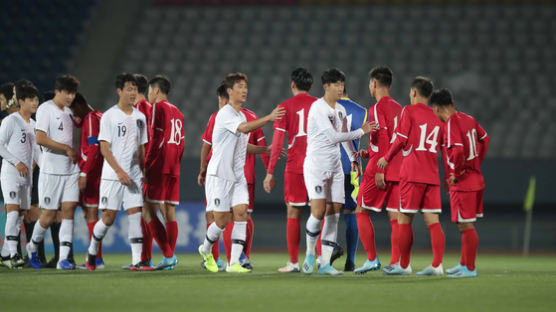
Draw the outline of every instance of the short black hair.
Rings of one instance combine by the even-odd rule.
[[[222,98],[229,99],[229,98],[228,94],[226,90],[226,87],[223,82],[217,89],[216,92],[217,96]]]
[[[55,92],[50,90],[44,92],[42,98],[43,96],[43,101],[45,102],[51,100],[55,97]]]
[[[7,100],[9,101],[13,96],[13,90],[14,84],[11,82],[6,82],[0,86],[0,94],[3,94],[6,99]]]
[[[123,89],[126,82],[130,82],[133,84],[131,85],[137,86],[137,82],[133,74],[128,73],[124,72],[125,73],[121,73],[116,76],[115,85],[116,88],[119,89]]]
[[[71,104],[70,107],[70,108],[74,108],[76,104],[77,105],[83,105],[88,106],[86,98],[81,94],[82,93],[77,92],[74,99]]]
[[[390,87],[392,83],[393,76],[393,72],[392,71],[389,67],[385,66],[377,66],[370,70],[369,74],[369,78],[378,81],[380,85],[387,87]]]
[[[332,83],[341,82],[345,82],[345,74],[340,70],[336,68],[330,68],[323,73],[321,77],[322,83],[323,85]]]
[[[152,86],[156,85],[161,91],[163,93],[167,95],[169,94],[171,87],[171,83],[168,77],[167,77],[163,75],[156,75],[154,78],[149,81],[149,85]]]
[[[291,74],[291,79],[295,84],[296,85],[297,89],[304,91],[309,91],[313,83],[313,78],[310,72],[305,68],[299,67],[301,68],[296,68]]]
[[[60,75],[56,78],[55,85],[55,90],[61,91],[65,91],[64,90],[68,92],[73,93],[77,92],[77,90],[80,84],[79,80],[75,77],[69,74],[62,74],[64,75]]]
[[[238,72],[236,73],[231,73],[227,75],[223,82],[223,84],[227,90],[228,88],[232,89],[235,84],[241,81],[246,81],[244,82],[248,83],[248,76],[243,73]]]
[[[36,97],[38,99],[39,94],[38,90],[30,81],[26,80],[21,80],[15,83],[16,89],[16,95],[18,100],[24,100],[28,98],[32,99]]]
[[[443,107],[452,105],[454,104],[452,92],[448,89],[447,88],[443,88],[439,90],[435,90],[432,94],[430,100],[431,105],[435,105]]]
[[[431,96],[433,89],[433,83],[431,79],[423,76],[417,76],[413,81],[410,87],[416,89],[419,94],[424,97],[428,98]]]
[[[147,91],[148,87],[148,80],[146,76],[142,74],[134,74],[138,90],[139,93],[143,94]]]

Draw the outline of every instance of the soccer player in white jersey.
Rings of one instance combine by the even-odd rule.
[[[41,104],[36,113],[36,143],[44,148],[41,159],[39,181],[39,205],[42,211],[39,221],[35,225],[31,240],[27,245],[27,250],[30,255],[30,263],[33,268],[40,269],[41,264],[37,254],[37,246],[44,238],[45,232],[55,220],[57,211],[61,204],[62,220],[59,235],[60,244],[57,268],[65,270],[74,269],[75,265],[67,259],[72,245],[73,237],[73,220],[75,209],[79,200],[79,190],[78,186],[79,168],[77,164],[77,154],[73,147],[73,123],[70,106],[76,94],[79,82],[76,78],[70,75],[61,75],[56,78],[54,99]]]
[[[30,208],[33,163],[34,159],[38,163],[40,151],[35,142],[35,122],[30,116],[37,111],[38,103],[38,91],[35,86],[29,83],[17,86],[17,96],[19,107],[19,111],[8,116],[3,120],[0,129],[0,154],[3,158],[0,179],[7,215],[5,230],[6,246],[9,252],[10,259],[4,263],[11,268],[23,266],[24,262],[17,250],[20,229],[23,216]]]
[[[315,258],[315,247],[317,239],[321,231],[321,224],[324,217],[325,221],[321,236],[322,252],[318,275],[340,275],[344,273],[335,269],[330,264],[330,259],[336,242],[339,213],[345,201],[344,180],[339,143],[342,143],[352,163],[352,169],[359,171],[358,164],[353,146],[350,141],[359,138],[374,129],[374,123],[365,122],[360,129],[348,132],[347,127],[347,120],[345,108],[337,102],[343,95],[345,76],[339,69],[331,68],[323,73],[321,77],[325,93],[323,97],[314,102],[309,111],[307,126],[307,149],[304,164],[304,179],[311,205],[311,214],[306,224],[306,236],[307,248],[302,270],[306,274],[312,274]]]
[[[218,267],[212,255],[211,250],[214,243],[218,241],[221,234],[233,217],[234,226],[231,237],[232,243],[230,265],[226,268],[227,272],[243,273],[252,271],[241,266],[239,260],[245,244],[248,215],[249,196],[247,184],[244,172],[246,153],[269,153],[269,148],[248,144],[248,134],[270,122],[279,119],[285,113],[282,108],[275,108],[271,114],[250,122],[246,122],[246,117],[241,111],[242,104],[246,101],[247,93],[247,75],[240,73],[232,73],[227,76],[223,82],[229,97],[229,103],[223,106],[216,116],[212,140],[213,153],[207,169],[206,183],[207,211],[213,211],[214,221],[208,228],[204,242],[199,248],[199,252],[203,259],[203,265],[209,272],[218,272]]]
[[[137,83],[134,76],[128,73],[122,73],[117,76],[115,85],[119,96],[119,102],[104,113],[101,119],[98,139],[104,160],[101,176],[99,208],[102,212],[101,219],[95,224],[91,241],[88,250],[88,258],[86,265],[88,270],[96,270],[96,257],[99,245],[114,221],[118,210],[122,207],[128,213],[128,236],[131,247],[132,255],[131,271],[151,271],[155,269],[141,264],[142,241],[143,237],[141,227],[141,213],[143,204],[142,185],[144,174],[145,152],[144,144],[148,141],[145,115],[133,107],[137,96]]]

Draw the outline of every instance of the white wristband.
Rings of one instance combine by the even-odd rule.
[[[82,172],[81,172],[79,176],[81,177],[85,177],[88,175],[86,173]]]

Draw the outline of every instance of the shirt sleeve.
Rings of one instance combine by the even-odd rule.
[[[314,120],[318,129],[318,133],[324,133],[327,138],[334,144],[359,138],[364,135],[364,131],[362,129],[358,129],[354,131],[346,132],[339,132],[334,129],[329,121],[328,117],[324,110],[319,107],[315,107],[315,116]]]
[[[410,118],[410,114],[405,108],[402,111],[401,116],[400,123],[396,132],[396,139],[390,147],[388,151],[384,156],[385,160],[389,163],[392,159],[406,144],[409,136],[412,123]]]
[[[288,119],[289,115],[286,110],[286,113],[282,118],[275,121],[273,125],[273,129],[284,132],[287,132]],[[280,104],[279,107],[286,109],[286,107],[282,104]]]
[[[12,118],[3,121],[0,126],[0,155],[7,161],[12,165],[16,166],[20,161],[16,156],[9,152],[7,146],[11,136],[13,135],[13,130],[14,126],[12,120],[14,118]]]
[[[148,141],[147,126],[146,119],[143,114],[143,116],[140,116],[139,118],[143,123],[143,127],[140,127],[140,136],[139,141],[142,145],[147,143]]]
[[[38,130],[45,132],[48,136],[49,122],[49,115],[47,110],[45,109],[38,109],[36,115],[36,122],[35,129]]]
[[[238,115],[234,114],[234,115],[230,114],[228,109],[224,110],[222,110],[218,113],[219,117],[219,121],[221,121],[225,129],[226,129],[236,135],[238,135],[238,129],[239,125],[243,123],[245,121]],[[224,113],[221,115],[219,114]]]
[[[104,114],[101,119],[100,122],[100,128],[98,136],[98,141],[104,141],[110,143],[112,142],[111,136],[110,121],[109,116],[108,114]]]
[[[215,114],[210,117],[204,132],[202,136],[201,135],[201,140],[206,143],[210,145],[212,145],[212,137],[214,126],[216,114]]]

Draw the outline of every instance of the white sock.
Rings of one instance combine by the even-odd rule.
[[[110,227],[110,226],[105,225],[102,220],[103,219],[99,219],[95,224],[93,231],[93,233],[88,250],[88,253],[92,255],[97,255],[98,249],[98,247],[102,241],[107,232]]]
[[[132,255],[132,264],[134,265],[138,264],[141,260],[142,246],[143,237],[141,227],[141,213],[135,213],[128,216],[128,223],[129,221],[128,230],[128,237],[130,242]]]
[[[231,236],[232,243],[231,247],[230,266],[238,262],[242,252],[245,244],[246,234],[247,221],[235,221],[234,224]]]
[[[318,237],[320,233],[321,224],[322,220],[319,220],[316,218],[311,214],[307,221],[306,226],[306,254],[309,255],[314,255],[315,253],[315,248]]]
[[[214,221],[213,223],[211,223],[207,230],[205,238],[203,244],[202,251],[204,254],[208,254],[212,252],[211,250],[214,243],[217,242],[224,229],[219,228]]]
[[[339,220],[340,214],[338,213],[333,215],[325,216],[325,221],[321,235],[322,252],[321,259],[321,267],[329,264],[334,247],[336,242],[337,236],[337,227]]]
[[[36,252],[37,250],[38,244],[43,241],[45,233],[47,229],[42,227],[39,220],[36,220],[32,235],[30,245],[29,243],[29,248],[31,252]]]
[[[18,234],[17,225],[19,217],[19,211],[12,211],[7,214],[5,229],[5,243],[4,248],[9,256],[14,256],[17,252],[18,238]]]
[[[59,232],[60,248],[60,254],[59,259],[62,260],[67,259],[72,246],[73,236],[73,219],[62,219],[62,220]]]

